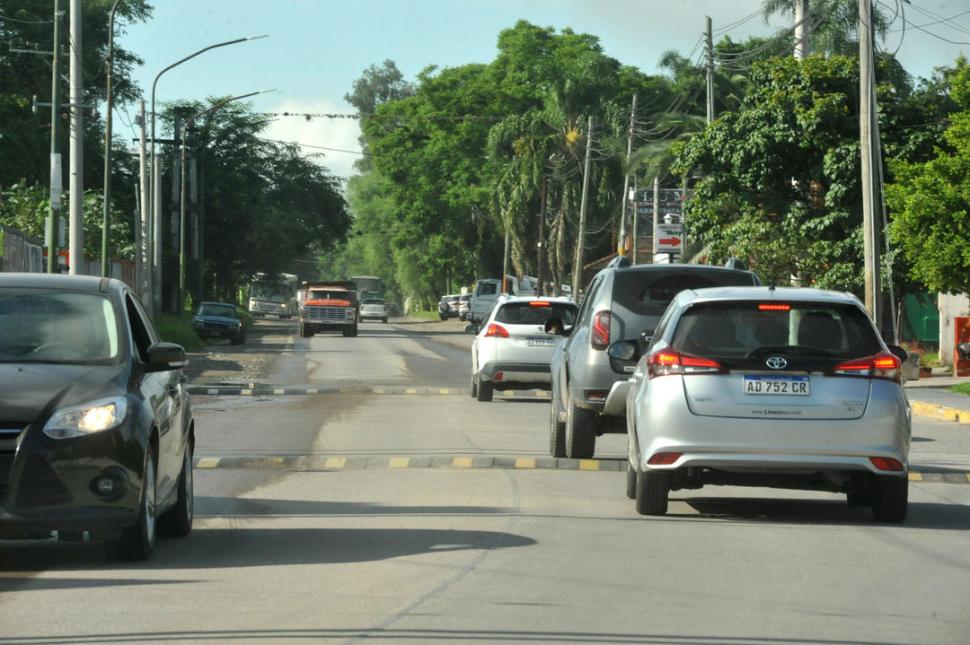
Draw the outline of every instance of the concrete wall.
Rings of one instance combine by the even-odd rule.
[[[945,365],[952,366],[953,362],[955,328],[953,319],[957,316],[970,316],[970,298],[960,295],[938,294],[938,305],[940,316],[940,358]]]

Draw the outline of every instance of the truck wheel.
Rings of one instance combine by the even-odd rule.
[[[494,384],[489,381],[480,381],[479,379],[477,390],[477,400],[481,402],[491,402],[493,398]]]
[[[357,337],[357,325],[355,324],[351,327],[343,329],[343,337]]]
[[[388,320],[387,317],[382,318],[382,324],[387,324]]]
[[[312,336],[312,333],[308,331],[308,328],[302,323],[300,323],[300,336],[304,338],[308,338]]]
[[[581,459],[588,459],[593,457],[595,451],[596,435],[596,416],[594,412],[578,407],[573,400],[571,392],[567,404],[567,419],[565,425],[566,454],[568,458]]]
[[[908,477],[879,477],[873,482],[872,495],[872,510],[874,518],[877,522],[890,523],[900,523],[904,521],[907,515],[908,499]]]
[[[637,512],[642,515],[664,515],[667,511],[670,479],[668,472],[641,472],[637,474],[635,496],[635,504]]]

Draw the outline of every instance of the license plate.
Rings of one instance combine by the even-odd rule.
[[[555,339],[551,337],[527,337],[527,346],[546,347],[552,347],[555,343]]]
[[[744,376],[744,394],[810,396],[810,380],[808,376]]]

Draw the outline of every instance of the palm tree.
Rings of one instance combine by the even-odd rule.
[[[811,27],[812,51],[834,54],[851,55],[858,52],[858,40],[857,31],[859,19],[858,0],[810,0],[809,16],[808,21]],[[797,0],[764,0],[763,5],[765,21],[774,15],[794,16]],[[877,6],[873,8],[873,22],[876,32],[881,38],[885,37],[889,22],[884,11]]]

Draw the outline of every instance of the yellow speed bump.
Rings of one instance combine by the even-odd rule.
[[[909,481],[914,481],[918,482],[923,481],[923,477],[922,473],[910,471],[908,474]]]
[[[330,469],[341,469],[345,466],[346,462],[346,458],[340,457],[329,457],[325,462],[324,467]]]
[[[515,461],[515,469],[534,469],[536,465],[536,460],[533,458],[517,458]]]
[[[388,468],[395,469],[408,468],[409,464],[409,457],[394,457],[389,459]]]
[[[452,465],[457,468],[471,468],[473,463],[472,457],[457,457],[452,460]]]
[[[205,457],[199,459],[196,465],[196,468],[203,469],[210,469],[218,467],[221,458]]]
[[[599,460],[589,459],[584,459],[579,461],[579,470],[590,471],[597,471],[600,469],[600,465]]]

